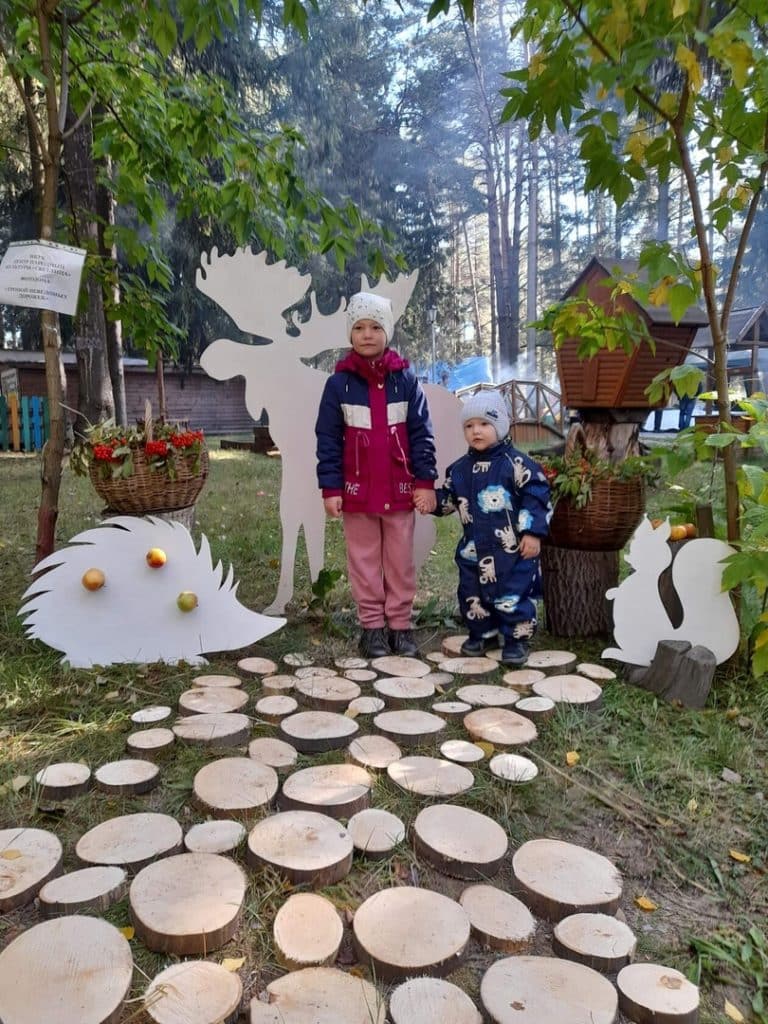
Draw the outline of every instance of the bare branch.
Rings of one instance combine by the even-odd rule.
[[[89,116],[97,99],[97,94],[95,90],[91,95],[85,109],[75,122],[63,133],[62,137],[64,141],[72,136]]]

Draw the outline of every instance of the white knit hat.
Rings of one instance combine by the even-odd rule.
[[[347,320],[348,334],[350,338],[352,329],[359,320],[372,320],[381,326],[385,333],[387,342],[391,341],[394,331],[394,317],[391,300],[366,292],[358,292],[350,298],[347,308]]]
[[[510,418],[504,397],[498,391],[481,390],[464,401],[461,413],[462,427],[471,419],[483,419],[494,426],[499,441],[505,440],[509,436],[510,424]]]

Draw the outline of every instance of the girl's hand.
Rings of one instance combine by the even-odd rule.
[[[520,542],[519,549],[520,556],[524,559],[534,558],[539,556],[541,547],[541,542],[539,537],[529,534],[525,534]]]
[[[414,489],[413,494],[413,500],[415,508],[423,515],[430,514],[435,510],[437,502],[434,490],[422,489]]]
[[[341,496],[332,496],[324,499],[324,507],[327,516],[331,518],[340,518],[342,513],[343,500]]]

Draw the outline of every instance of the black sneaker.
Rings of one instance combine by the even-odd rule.
[[[499,647],[499,639],[497,634],[487,637],[468,637],[461,646],[460,651],[461,655],[467,657],[482,657],[488,650]]]
[[[418,650],[411,630],[393,630],[389,631],[389,646],[392,654],[404,657],[416,657]]]
[[[390,654],[390,649],[387,640],[386,631],[383,627],[374,629],[362,629],[359,644],[359,652],[364,657],[370,659],[386,656]]]
[[[527,642],[511,639],[505,641],[501,657],[501,661],[502,665],[520,666],[524,665],[528,659],[529,649]]]

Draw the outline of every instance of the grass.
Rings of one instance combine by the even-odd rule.
[[[768,693],[738,665],[721,667],[706,709],[696,712],[674,707],[619,682],[607,685],[603,710],[590,716],[563,709],[547,723],[530,752],[542,771],[534,784],[509,788],[493,781],[484,763],[474,769],[477,784],[459,801],[498,820],[509,834],[510,852],[494,885],[511,884],[511,851],[530,838],[548,836],[579,843],[612,859],[625,877],[622,911],[639,939],[639,957],[679,968],[703,985],[702,1023],[722,1023],[726,998],[749,1019],[766,1022],[759,999],[764,987],[765,946],[753,935],[768,909],[766,784]],[[148,796],[116,799],[94,791],[59,807],[44,807],[30,781],[16,792],[10,783],[57,761],[81,760],[94,767],[123,755],[132,710],[153,703],[175,704],[195,672],[187,666],[123,666],[76,672],[61,665],[59,654],[26,639],[17,614],[33,560],[40,469],[34,456],[1,456],[0,473],[0,829],[25,825],[55,830],[64,844],[66,870],[75,868],[74,844],[86,830],[109,816],[152,809],[175,815],[185,829],[204,818],[191,800],[194,774],[211,756],[206,750],[180,745],[162,764],[162,784]],[[210,541],[213,559],[234,565],[242,603],[260,610],[274,598],[279,570],[279,461],[243,452],[213,450],[211,476],[198,504],[198,526]],[[309,651],[317,664],[332,664],[335,657],[353,653],[354,612],[345,580],[313,594],[305,558],[300,550],[288,625],[249,652],[277,660],[290,651]],[[236,938],[211,958],[247,957],[240,972],[249,998],[282,972],[272,943],[271,922],[290,889],[273,871],[248,869],[249,886],[242,924]],[[369,863],[357,860],[349,877],[324,892],[341,911],[352,911],[372,892],[392,884],[426,884],[457,898],[466,883],[439,876],[405,845],[384,861]],[[434,554],[423,571],[419,593],[418,638],[424,652],[438,648],[441,637],[461,630],[453,618],[455,581],[452,557],[457,523],[440,520]],[[88,483],[64,471],[57,536],[58,545],[100,521],[98,500]],[[410,823],[426,802],[402,792],[384,775],[376,780],[373,802]],[[472,943],[467,964],[450,977],[477,999],[480,976],[494,957]],[[136,969],[132,997],[139,998],[149,980],[170,961],[132,941]],[[0,947],[38,919],[34,906],[0,916]],[[564,643],[541,631],[536,646],[572,649],[582,660],[597,661],[602,644],[594,640]],[[330,523],[326,568],[345,569],[340,525]],[[232,672],[242,651],[212,657],[210,671]],[[105,915],[120,927],[130,924],[127,899]],[[550,925],[541,924],[535,951],[550,953]],[[343,759],[342,751],[314,759],[300,757],[298,766]],[[136,1003],[129,1003],[122,1020],[143,1020]],[[643,913],[634,900],[645,895],[659,909]],[[344,966],[354,963],[347,938],[340,957]],[[258,680],[247,679],[244,687],[253,698],[259,693]],[[451,723],[446,736],[464,738],[461,724]],[[741,782],[723,781],[725,768],[739,773]],[[581,757],[570,769],[564,757],[573,750]],[[697,481],[687,481],[684,494],[696,496]],[[271,727],[256,725],[254,735],[272,735]],[[458,678],[442,699],[452,699]],[[654,514],[662,498],[651,497]]]

